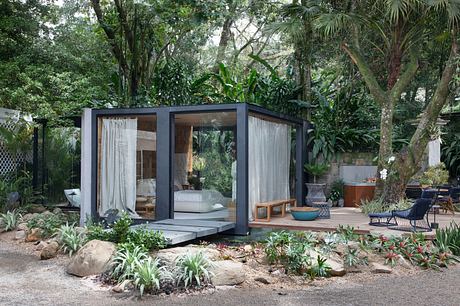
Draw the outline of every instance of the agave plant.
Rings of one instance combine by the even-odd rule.
[[[189,253],[182,256],[177,259],[176,264],[177,269],[178,267],[177,283],[183,283],[186,289],[187,288],[194,285],[200,287],[201,287],[203,283],[209,283],[213,274],[210,270],[212,267],[212,263],[206,258],[202,252],[198,252],[196,253]]]
[[[113,268],[111,275],[113,278],[117,279],[118,282],[122,282],[124,280],[133,278],[138,264],[139,263],[145,260],[149,257],[148,255],[141,246],[134,246],[126,244],[119,244],[117,252],[112,262]]]
[[[141,261],[135,260],[135,271],[133,276],[134,282],[135,287],[139,289],[141,296],[143,295],[145,290],[151,290],[153,289],[160,290],[161,279],[169,277],[169,274],[164,267],[159,267],[159,259],[152,259],[152,257],[148,257],[147,259]]]
[[[11,231],[15,229],[16,229],[19,220],[21,216],[20,213],[15,210],[11,211],[7,211],[6,213],[0,215],[0,217],[3,221],[5,225],[5,230],[7,231]]]
[[[85,243],[86,239],[85,235],[77,230],[73,225],[66,224],[61,226],[58,230],[56,234],[58,240],[60,245],[64,252],[69,254],[70,256],[79,250],[84,243]]]

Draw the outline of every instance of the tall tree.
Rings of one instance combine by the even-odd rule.
[[[317,21],[318,27],[327,35],[338,33],[343,37],[340,46],[359,70],[372,96],[381,108],[377,189],[376,196],[388,203],[398,201],[404,194],[405,187],[410,179],[417,171],[439,114],[449,95],[449,86],[456,71],[459,57],[458,42],[458,28],[460,20],[460,2],[456,0],[446,0],[424,1],[403,0],[357,1],[352,0],[345,3],[330,5],[330,11],[321,15]],[[422,114],[416,130],[407,146],[398,152],[394,152],[392,140],[394,111],[403,94],[415,77],[421,61],[419,50],[426,45],[427,40],[431,40],[442,32],[450,37],[450,55],[442,63],[442,72],[434,93]],[[371,55],[361,45],[365,43],[368,49],[374,51]],[[364,26],[371,31],[361,30]]]

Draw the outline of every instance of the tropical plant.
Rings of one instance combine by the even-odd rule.
[[[210,270],[212,267],[212,263],[205,256],[202,252],[198,252],[194,253],[188,253],[181,256],[176,260],[177,274],[177,283],[180,284],[182,283],[186,288],[193,286],[201,287],[203,285],[211,282],[211,278],[213,274]]]
[[[123,212],[120,218],[114,222],[111,226],[111,230],[113,235],[113,242],[122,243],[126,242],[129,234],[131,224],[133,222],[131,218],[127,212]]]
[[[141,297],[144,293],[144,291],[160,290],[161,282],[165,277],[167,273],[165,267],[159,267],[159,259],[153,259],[151,256],[146,259],[138,261],[136,260],[133,278],[135,287],[139,289]]]
[[[457,134],[443,142],[442,149],[442,159],[444,163],[452,176],[456,177],[456,176],[460,175],[460,135]]]
[[[358,249],[351,248],[349,246],[344,254],[344,262],[345,266],[350,267],[354,267],[362,264],[365,265],[367,264],[367,258],[362,258],[361,259],[360,254]]]
[[[388,204],[384,204],[382,200],[380,199],[375,199],[373,200],[365,200],[361,201],[360,208],[361,212],[366,215],[370,213],[390,212],[394,210],[404,210],[410,208],[413,204],[414,203],[407,199],[402,199],[400,200],[396,203]]]
[[[66,223],[60,227],[57,231],[56,236],[60,245],[64,252],[69,254],[70,256],[79,250],[86,240],[84,233],[80,231],[72,225]]]
[[[0,218],[3,222],[5,231],[12,231],[12,230],[16,229],[17,226],[20,218],[21,216],[19,212],[15,210],[11,211],[8,211],[5,213],[0,214]]]
[[[434,240],[434,244],[442,250],[446,251],[447,249],[455,255],[460,256],[460,227],[456,222],[452,222],[449,226],[445,228],[441,228],[436,230],[436,235]]]
[[[307,273],[307,274],[312,280],[316,277],[326,277],[330,276],[331,268],[327,263],[327,259],[323,258],[319,255],[318,255],[315,262],[312,265],[309,269]]]
[[[314,181],[315,184],[316,182],[316,178],[324,174],[329,170],[330,166],[329,164],[325,164],[315,163],[313,164],[305,164],[304,167],[305,171],[313,175]]]
[[[334,181],[331,186],[331,190],[329,195],[329,199],[333,201],[338,201],[338,200],[343,198],[344,194],[344,189],[343,191],[344,185],[344,184],[343,180],[339,179],[339,180]]]
[[[111,274],[112,278],[116,279],[119,283],[127,279],[133,279],[137,267],[139,263],[145,260],[149,257],[147,252],[145,252],[141,246],[134,246],[126,243],[122,243],[117,246],[117,251],[112,261],[112,270]]]
[[[272,232],[265,241],[266,243],[264,250],[268,260],[271,263],[282,262],[286,257],[286,246],[292,244],[296,239],[295,235],[290,232],[286,231],[281,231],[279,232]]]

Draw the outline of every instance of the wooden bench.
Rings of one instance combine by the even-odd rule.
[[[281,209],[281,217],[285,216],[286,209],[286,205],[289,204],[292,206],[296,206],[296,200],[294,199],[288,199],[284,200],[277,200],[266,202],[256,203],[255,208],[254,217],[254,221],[258,221],[269,222],[273,213],[273,208],[278,207],[282,208]],[[258,213],[261,208],[266,210],[266,218],[260,218],[258,217]]]

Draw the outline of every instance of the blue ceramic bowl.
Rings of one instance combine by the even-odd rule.
[[[291,211],[291,214],[295,220],[305,221],[309,221],[313,220],[317,218],[320,212],[320,208],[306,207],[292,207],[290,211]]]

